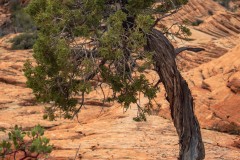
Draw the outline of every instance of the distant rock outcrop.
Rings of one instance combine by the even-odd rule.
[[[227,85],[234,93],[239,94],[240,92],[240,74],[239,77],[235,77],[231,80],[229,81]]]
[[[240,87],[240,25],[240,15],[237,11],[233,12],[229,11],[219,4],[211,0],[206,1],[198,0],[190,0],[188,4],[181,9],[178,13],[166,19],[166,25],[176,21],[180,23],[187,20],[193,22],[198,19],[204,20],[203,22],[197,26],[188,26],[192,33],[188,40],[182,39],[175,37],[173,41],[177,47],[188,46],[202,47],[206,50],[196,53],[186,51],[178,55],[176,60],[179,68],[182,72],[190,87],[195,101],[195,109],[201,125],[202,127],[215,130],[238,134],[240,133],[240,125],[239,121],[240,117],[240,101],[239,97]],[[160,115],[170,119],[168,108],[168,103],[163,102]]]

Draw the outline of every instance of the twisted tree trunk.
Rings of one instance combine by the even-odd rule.
[[[181,75],[177,68],[175,60],[176,55],[174,48],[167,38],[159,31],[154,28],[151,33],[147,36],[148,40],[148,44],[147,48],[151,51],[154,51],[154,56],[155,66],[158,74],[161,80],[164,85],[167,95],[167,99],[170,103],[171,115],[176,129],[179,137],[179,143],[180,147],[179,160],[200,160],[204,159],[205,155],[204,145],[202,140],[199,123],[194,113],[193,108],[193,99],[191,93],[187,84],[183,77]]]

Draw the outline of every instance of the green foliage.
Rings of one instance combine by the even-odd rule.
[[[35,26],[30,16],[26,13],[25,13],[23,9],[16,11],[12,13],[11,17],[12,21],[12,24],[11,24],[15,29],[16,32],[25,32],[34,31],[36,27]]]
[[[10,33],[17,33],[28,32],[32,32],[36,30],[36,27],[30,15],[25,12],[25,5],[21,4],[21,1],[19,0],[10,0],[8,4],[8,6],[10,10],[11,13],[10,20],[5,22],[0,28],[0,36],[2,36],[6,35]]]
[[[12,131],[8,133],[8,140],[3,140],[0,144],[0,157],[4,158],[7,156],[14,156],[14,157],[18,154],[22,155],[21,152],[25,154],[23,154],[23,158],[27,158],[29,157],[33,158],[37,158],[42,155],[47,156],[50,152],[51,154],[53,146],[49,144],[49,139],[45,137],[44,136],[44,130],[39,124],[31,129],[31,131],[26,131],[28,132],[23,131],[21,127],[15,126],[13,130]]]
[[[4,127],[0,127],[0,132],[5,132],[6,129]]]
[[[198,26],[205,21],[198,19],[196,21],[192,22],[192,26]]]
[[[157,6],[155,10],[156,10],[157,13],[164,13],[174,10],[172,9],[176,9],[185,4],[189,1],[187,0],[173,0],[175,1],[171,0],[165,0],[161,2],[163,2],[162,4],[160,1],[160,5]]]
[[[21,9],[21,4],[20,0],[9,0],[9,7],[11,12],[13,12]]]
[[[15,0],[10,3],[11,14],[11,21],[12,21],[10,25],[14,28],[15,32],[29,32],[34,31],[36,27],[35,26],[33,21],[29,14],[26,13],[23,5],[22,7],[19,0]]]
[[[182,35],[190,36],[192,34],[190,30],[190,29],[183,25],[179,26],[179,28],[181,32]]]
[[[106,83],[113,91],[113,95],[107,100],[115,100],[122,104],[126,109],[133,103],[137,103],[139,93],[144,94],[150,101],[155,98],[157,90],[144,76],[144,72],[152,67],[152,54],[146,51],[142,48],[147,45],[146,35],[150,33],[155,24],[154,14],[158,11],[161,15],[167,14],[172,10],[187,2],[186,0],[165,1],[161,6],[166,9],[160,13],[158,8],[152,7],[156,0],[129,0],[128,3],[119,0],[115,1],[109,0],[82,0],[81,2],[77,0],[31,0],[26,10],[34,20],[38,28],[38,38],[34,46],[34,57],[38,66],[34,66],[28,61],[25,65],[25,75],[27,78],[27,86],[31,88],[39,102],[53,102],[53,106],[46,108],[46,114],[43,118],[48,118],[52,120],[57,116],[63,113],[64,118],[72,118],[79,110],[83,104],[84,98],[84,94],[90,93],[93,89],[91,82],[96,75],[100,77],[99,83]],[[137,60],[147,61],[141,65],[136,63]],[[187,28],[182,27],[180,31],[188,33]],[[137,72],[141,72],[140,76],[132,77]],[[80,101],[78,95],[82,96]]]
[[[12,42],[12,49],[16,50],[27,49],[32,49],[33,46],[37,38],[37,37],[36,33],[23,33],[17,36],[10,40],[12,41],[9,42]]]
[[[141,113],[143,112],[139,113],[139,115],[138,116],[133,118],[134,121],[139,122],[146,121],[147,119],[146,120],[146,115],[143,113],[145,112]]]

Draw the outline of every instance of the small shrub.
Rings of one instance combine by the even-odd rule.
[[[20,0],[10,0],[9,3],[9,7],[11,12],[13,12],[21,9],[22,5],[21,7],[21,3]]]
[[[212,10],[208,10],[208,14],[211,15],[213,15],[213,11]]]
[[[179,28],[182,34],[182,35],[187,36],[191,36],[192,34],[190,29],[185,26],[181,25]]]
[[[24,132],[21,127],[15,126],[15,128],[10,132],[8,134],[9,139],[8,140],[4,140],[0,142],[0,157],[5,158],[9,158],[14,157],[12,158],[16,159],[16,157],[22,156],[21,160],[22,159],[28,159],[26,158],[36,159],[42,156],[46,156],[52,152],[52,150],[53,146],[49,144],[49,139],[43,136],[44,134],[44,129],[39,125],[37,125],[28,132]]]
[[[26,13],[25,12],[22,8],[21,10],[18,10],[12,13],[11,17],[12,23],[11,25],[13,26],[16,33],[21,32],[28,32],[35,31],[36,29],[35,25],[32,20],[30,16]]]
[[[19,0],[10,0],[9,3],[9,9],[11,12],[10,21],[6,21],[1,27],[0,25],[0,36],[2,36],[6,35],[10,33],[16,33],[31,32],[36,31],[36,27],[32,19],[29,14],[26,13],[25,10],[26,5],[21,4],[21,1]],[[1,0],[0,1],[1,3]]]
[[[25,49],[31,49],[33,46],[37,38],[37,37],[36,33],[24,33],[22,34],[21,34],[13,38],[11,41],[13,43],[12,45],[12,49],[17,49],[15,50],[20,49],[18,50]]]
[[[198,26],[205,21],[198,19],[196,21],[192,22],[192,26]]]

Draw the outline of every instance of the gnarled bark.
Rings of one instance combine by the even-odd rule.
[[[167,95],[167,99],[170,103],[171,115],[178,134],[180,143],[179,142],[180,147],[179,160],[200,160],[204,159],[205,155],[204,145],[202,140],[199,123],[194,113],[193,106],[193,99],[191,93],[187,84],[183,77],[181,75],[177,68],[175,60],[176,55],[174,48],[167,38],[159,31],[154,28],[151,33],[147,35],[148,41],[148,45],[147,47],[150,51],[154,51],[154,56],[155,66],[158,74],[166,90]]]

